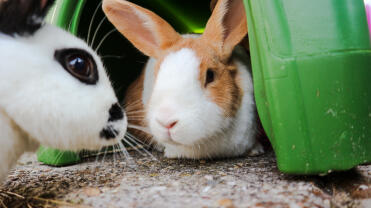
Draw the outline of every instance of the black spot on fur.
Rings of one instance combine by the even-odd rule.
[[[36,31],[42,26],[43,20],[47,12],[50,7],[54,2],[54,0],[0,0],[0,32],[12,36],[16,34],[23,36],[24,35],[32,35]]]
[[[109,111],[109,120],[107,121],[111,122],[123,119],[124,115],[122,109],[118,103],[114,104],[113,104]]]
[[[119,131],[112,128],[112,127],[109,126],[105,128],[100,132],[100,137],[105,139],[107,140],[114,139],[119,133]]]

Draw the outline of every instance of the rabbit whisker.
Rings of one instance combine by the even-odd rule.
[[[131,104],[129,105],[124,108],[128,110],[127,111],[145,111],[143,112],[147,111],[143,109],[141,110],[142,106],[142,103],[141,102],[137,102],[139,103]]]
[[[126,113],[127,116],[133,118],[139,118],[137,117],[142,118],[146,117],[143,115],[142,116],[143,113],[138,112],[136,113]]]
[[[127,113],[125,114],[130,115],[140,115],[145,116],[143,114],[147,113],[143,111],[127,111]]]
[[[142,120],[140,121],[144,120],[144,116],[139,116],[141,115],[135,116],[127,115],[129,121],[130,120]]]
[[[130,103],[126,103],[125,102],[124,107],[128,107],[134,105],[135,105],[142,102],[141,98],[140,100],[139,98],[137,101]]]
[[[68,27],[68,31],[70,31],[72,23],[72,19],[69,23]]]
[[[120,55],[105,55],[100,57],[103,59],[108,58],[115,58],[120,59],[126,57],[124,55],[118,56]]]
[[[118,145],[120,144],[115,144],[116,148],[117,146],[117,151],[120,157],[121,158],[125,158],[125,156],[121,150],[120,146]]]
[[[95,51],[98,51],[102,45],[103,43],[109,36],[110,35],[114,32],[118,30],[116,28],[111,30],[102,38],[102,39],[96,48]]]
[[[137,147],[130,142],[131,140],[130,141],[129,137],[125,137],[124,139],[125,143],[129,145],[131,147],[137,152],[141,154],[142,156],[146,156],[146,154],[142,152],[142,151],[137,148],[139,147]]]
[[[91,42],[91,47],[93,48],[95,42],[96,36],[103,23],[107,18],[106,16],[104,17],[103,18],[99,23],[97,27],[93,36],[93,38]]]
[[[90,46],[92,44],[88,41],[90,41],[90,36],[93,23],[95,19],[97,13],[102,4],[102,1],[101,1],[96,8],[94,12],[90,22],[89,25],[87,38],[87,42]]]
[[[114,144],[113,148],[114,152],[113,150],[113,160],[114,158],[113,165],[115,169],[116,167],[116,162],[117,164],[116,155],[116,147]]]
[[[129,114],[138,113],[144,113],[147,111],[145,110],[138,110],[133,107],[132,108],[132,110],[130,109],[131,107],[126,107],[128,108],[125,108]]]
[[[136,165],[132,158],[128,152],[123,144],[123,141],[121,141],[118,143],[121,151],[125,156],[125,160],[126,160],[128,165],[133,168],[137,167],[136,166]]]
[[[157,161],[157,158],[145,148],[143,148],[141,149],[143,150],[145,154],[143,155],[147,155],[151,157],[151,159]],[[131,142],[137,145],[137,146],[141,146],[143,147],[143,146],[139,144],[139,143],[135,141],[135,139],[129,136],[126,138],[131,141],[129,142]]]
[[[141,131],[145,133],[150,134],[148,130],[146,130],[148,129],[140,126],[139,126],[131,124],[128,124],[128,128],[131,129],[129,128],[134,129]]]
[[[138,121],[142,121],[144,119],[140,117],[137,118],[128,118],[128,121],[129,123]]]
[[[128,137],[129,136],[136,141],[140,143],[138,144],[140,144],[148,148],[150,148],[150,145],[147,144],[137,138],[133,135],[131,133],[127,132]]]
[[[105,149],[102,160],[101,159],[101,163],[103,163],[105,159],[107,152],[108,148],[106,146]]]
[[[99,152],[102,152],[104,147],[101,147],[99,151],[97,152],[95,162],[97,164],[99,160],[99,156],[100,156]]]
[[[55,160],[53,161],[55,161],[54,164],[60,163],[59,162],[61,158],[62,158],[65,153],[65,151],[60,151],[57,156]]]
[[[154,160],[157,161],[157,158],[150,152],[144,147],[142,146],[144,145],[139,144],[142,142],[138,143],[138,140],[134,138],[136,137],[134,137],[128,136],[127,138],[132,142],[136,144],[137,146],[141,146],[143,147],[142,150]],[[146,146],[148,146],[147,144]]]

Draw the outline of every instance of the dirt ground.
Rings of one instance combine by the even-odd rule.
[[[300,176],[290,176],[280,173],[277,169],[274,153],[270,152],[262,156],[210,161],[200,160],[171,160],[162,157],[160,153],[152,152],[157,159],[131,151],[132,160],[126,159],[118,154],[109,155],[86,159],[83,163],[71,166],[57,168],[43,165],[36,161],[35,155],[31,154],[24,155],[17,166],[11,173],[1,189],[0,194],[0,207],[86,207],[105,207],[109,208],[122,207],[223,207],[227,208],[244,207],[371,207],[371,165],[360,166],[350,171],[339,173],[333,173],[327,176],[304,177]]]

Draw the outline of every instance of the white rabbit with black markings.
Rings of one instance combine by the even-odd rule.
[[[203,35],[180,35],[164,20],[152,12],[139,6],[124,0],[103,0],[103,9],[108,18],[119,31],[136,47],[150,58],[140,78],[133,83],[126,94],[125,104],[131,107],[133,114],[128,112],[129,128],[134,128],[133,133],[140,138],[144,138],[146,142],[159,144],[164,147],[165,156],[173,158],[208,158],[237,156],[247,153],[254,155],[264,152],[262,146],[256,139],[258,131],[257,126],[256,106],[254,102],[253,87],[249,58],[245,51],[235,46],[247,35],[246,16],[242,0],[219,0],[208,22]]]
[[[126,134],[127,122],[125,114],[118,102],[108,77],[99,57],[85,42],[54,26],[43,23],[43,18],[54,1],[50,0],[8,0],[0,2],[0,165],[0,180],[2,181],[22,153],[26,151],[34,151],[40,144],[57,149],[77,151],[82,149],[95,150],[107,145],[115,144]]]

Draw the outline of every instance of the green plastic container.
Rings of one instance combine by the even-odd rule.
[[[127,87],[139,74],[147,58],[136,49],[118,32],[113,32],[114,27],[106,20],[104,19],[104,15],[101,9],[101,0],[58,0],[47,16],[47,20],[51,23],[65,29],[78,36],[86,40],[94,49],[100,45],[98,52],[101,56],[107,69],[119,99],[122,100]],[[186,33],[202,33],[205,24],[210,14],[208,1],[189,0],[183,2],[171,0],[137,0],[132,1],[155,12],[160,15],[172,24],[179,32]],[[80,162],[82,157],[98,154],[95,152],[84,151],[78,154],[73,152],[65,152],[53,149],[42,147],[37,153],[39,161],[49,165],[60,166],[72,164]],[[92,22],[92,28],[88,28]]]
[[[311,174],[326,173],[335,170],[347,170],[357,165],[371,161],[371,49],[364,4],[362,0],[244,0],[247,12],[256,101],[261,120],[275,151],[279,169],[285,173],[302,174]]]

